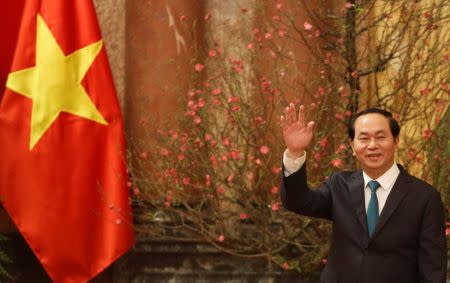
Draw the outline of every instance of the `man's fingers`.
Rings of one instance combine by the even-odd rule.
[[[303,127],[304,127],[304,107],[305,106],[301,105],[299,110],[298,117],[298,121],[300,126]]]
[[[283,129],[284,130],[288,127],[285,117],[282,115],[280,118],[280,122],[281,126]]]
[[[310,123],[309,121],[306,127],[308,132],[313,133],[314,131],[315,123],[314,121],[310,121]]]
[[[292,124],[295,123],[295,108],[292,103],[286,108],[285,115],[285,117],[288,124]]]

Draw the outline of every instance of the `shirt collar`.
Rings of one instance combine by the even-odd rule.
[[[388,191],[392,188],[394,183],[398,176],[400,172],[398,165],[394,162],[390,169],[389,169],[382,175],[380,177],[375,180],[379,182],[379,185],[380,183],[382,189]],[[368,184],[368,182],[372,180],[363,170],[364,186],[364,188],[366,188]]]

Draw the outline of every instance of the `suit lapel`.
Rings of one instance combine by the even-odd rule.
[[[383,227],[389,218],[396,209],[400,203],[403,198],[405,197],[408,192],[408,183],[412,182],[407,172],[399,164],[400,173],[387,199],[383,209],[380,215],[378,222],[372,235],[371,239],[373,239]]]
[[[351,196],[352,202],[352,206],[355,210],[356,216],[364,231],[366,236],[368,234],[367,221],[365,208],[364,191],[363,186],[364,188],[364,180],[362,175],[362,171],[357,171],[352,174],[348,182],[348,189]]]

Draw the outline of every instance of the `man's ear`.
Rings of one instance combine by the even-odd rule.
[[[352,149],[352,153],[354,157],[355,156],[355,152],[354,147],[353,140],[349,139],[349,143]]]

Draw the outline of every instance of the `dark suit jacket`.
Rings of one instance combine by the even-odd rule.
[[[306,165],[288,177],[283,176],[280,190],[282,203],[286,209],[303,215],[328,219],[332,221],[332,240],[327,263],[321,275],[322,282],[367,283],[404,283],[427,282],[440,283],[446,281],[447,251],[445,233],[445,214],[439,193],[427,183],[409,174],[400,166],[400,173],[387,199],[372,237],[369,238],[366,217],[362,171],[340,172],[332,174],[325,183],[316,189],[310,190],[307,185]]]

